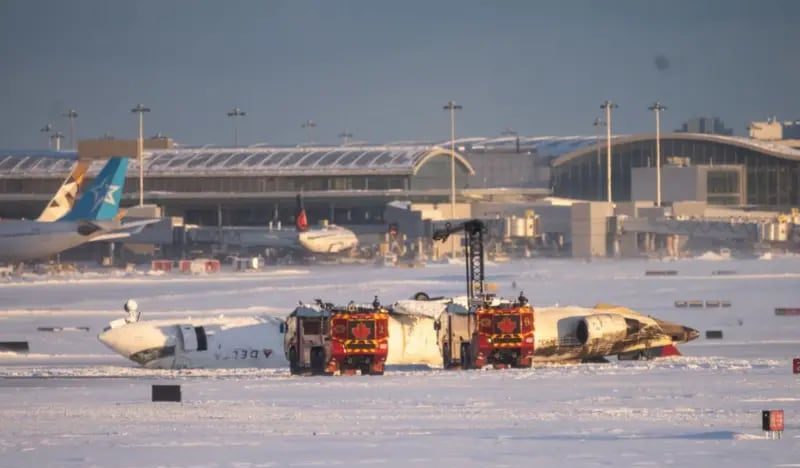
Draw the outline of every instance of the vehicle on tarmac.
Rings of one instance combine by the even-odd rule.
[[[463,232],[465,239],[467,294],[467,308],[463,309],[454,305],[446,308],[443,318],[434,323],[441,345],[443,363],[445,367],[478,368],[490,365],[496,368],[507,367],[531,367],[534,353],[534,309],[521,293],[517,301],[496,301],[494,296],[485,292],[484,269],[484,250],[483,235],[486,228],[482,220],[475,219],[453,226],[447,223],[444,228],[433,232],[434,241],[444,241],[455,232]]]
[[[507,367],[531,367],[534,353],[534,309],[521,294],[516,301],[493,301],[489,297],[487,302],[479,305],[470,310],[453,303],[446,306],[445,314],[434,324],[440,344],[444,368],[460,367],[466,369],[483,367],[489,363],[496,368]]]
[[[358,370],[363,375],[383,375],[389,347],[389,313],[376,298],[372,304],[367,306],[351,303],[346,306],[338,306],[318,300],[315,305],[300,304],[289,316],[281,327],[281,331],[284,335],[284,350],[292,374],[332,375],[336,373],[353,374]]]

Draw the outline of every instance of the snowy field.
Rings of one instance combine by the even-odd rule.
[[[765,260],[598,261],[540,260],[486,266],[501,295],[512,296],[521,288],[536,305],[591,305],[601,302],[618,304],[701,330],[723,330],[724,340],[701,339],[681,347],[684,357],[655,361],[537,367],[531,370],[449,372],[435,369],[389,369],[384,377],[289,377],[288,369],[157,371],[143,370],[98,343],[95,335],[110,321],[122,316],[121,306],[127,297],[138,300],[144,320],[206,316],[287,315],[298,301],[318,297],[335,302],[370,302],[376,293],[385,304],[423,290],[435,296],[464,294],[464,265],[436,265],[420,269],[327,266],[198,277],[133,275],[113,277],[87,274],[73,278],[0,280],[0,341],[30,341],[30,354],[0,353],[0,467],[91,466],[137,467],[296,466],[655,466],[800,466],[800,377],[791,374],[791,358],[800,356],[800,317],[775,317],[775,307],[800,307],[800,257]],[[761,409],[785,409],[786,431],[781,441],[765,441],[760,430]],[[154,383],[181,383],[184,403],[150,403],[150,385]],[[730,300],[732,308],[675,309],[675,300]],[[39,332],[42,326],[90,327],[90,331]],[[677,269],[677,277],[644,276],[645,270]],[[735,270],[736,275],[713,275],[716,270]]]

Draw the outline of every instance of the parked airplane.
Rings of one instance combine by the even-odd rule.
[[[281,319],[273,317],[188,319],[183,321],[167,320],[141,321],[134,301],[126,304],[127,318],[113,321],[97,338],[115,352],[147,368],[162,368],[288,367],[288,361],[283,352],[283,337],[280,332]],[[622,307],[600,306],[594,308],[578,307],[535,307],[535,348],[534,363],[553,362],[576,362],[600,359],[610,355],[618,355],[623,358],[660,356],[665,349],[697,338],[698,332],[688,327],[652,318]],[[428,301],[399,301],[392,306],[389,323],[389,350],[386,365],[428,365],[441,368],[443,362],[435,323],[442,318],[450,299]]]
[[[52,201],[44,211],[42,220],[3,220],[0,224],[0,261],[17,262],[44,258],[87,242],[126,237],[154,221],[150,220],[122,223],[115,219],[119,211],[119,206],[129,158],[115,157],[109,160],[92,183],[87,188],[77,202],[66,214],[55,220],[50,220],[55,214],[69,204],[69,194],[79,185],[78,181],[72,182],[68,179],[56,195],[57,206],[52,206]]]
[[[229,226],[225,227],[207,226],[193,226],[187,230],[187,238],[191,243],[224,245],[230,248],[247,250],[260,249],[271,249],[279,251],[292,251],[323,255],[340,254],[351,250],[358,246],[358,239],[354,232],[341,226],[331,225],[316,227],[310,227],[302,201],[302,197],[298,194],[295,229],[270,228]]]
[[[78,160],[75,165],[56,193],[36,220],[42,222],[50,222],[55,221],[63,217],[72,209],[85,180],[91,161],[87,160]]]

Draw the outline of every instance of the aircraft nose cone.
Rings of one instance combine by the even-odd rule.
[[[700,334],[698,330],[693,329],[689,327],[684,327],[685,341],[691,341],[696,339],[699,338]]]
[[[98,340],[110,349],[116,352],[121,354],[125,354],[122,348],[122,342],[120,334],[118,329],[108,328],[98,335]]]

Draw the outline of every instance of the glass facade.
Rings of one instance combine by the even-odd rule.
[[[688,159],[692,165],[744,165],[746,174],[745,186],[747,204],[772,207],[786,207],[800,205],[800,161],[773,156],[757,150],[717,141],[705,141],[696,139],[662,138],[661,143],[662,163],[673,157],[683,157]],[[551,182],[554,195],[589,200],[606,200],[606,156],[603,150],[599,159],[595,150],[589,149],[584,154],[553,165]],[[655,140],[645,140],[615,144],[612,151],[612,195],[614,201],[629,201],[631,197],[631,167],[655,167]],[[709,198],[715,197],[723,203],[731,201],[726,192],[736,180],[728,175],[715,173],[709,175]]]

